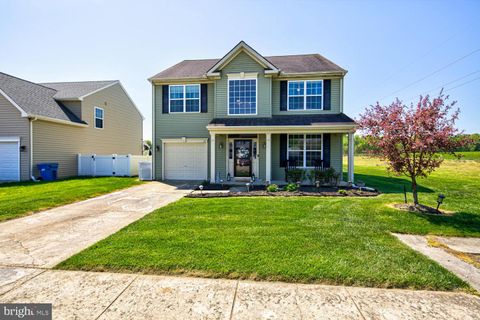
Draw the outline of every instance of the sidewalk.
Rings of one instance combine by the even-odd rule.
[[[480,297],[461,293],[363,288],[336,286],[293,284],[274,282],[259,282],[213,279],[109,273],[104,273],[34,269],[16,269],[2,268],[0,274],[0,302],[5,303],[48,302],[53,303],[53,319],[319,319],[480,319]]]

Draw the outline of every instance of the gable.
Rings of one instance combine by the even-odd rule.
[[[256,72],[263,71],[265,68],[244,51],[240,51],[237,55],[232,58],[222,69],[224,74],[229,72],[233,73],[238,72]]]
[[[218,71],[222,70],[224,68],[242,52],[249,56],[253,60],[257,62],[260,66],[269,72],[273,73],[277,73],[280,71],[273,64],[264,57],[257,52],[243,41],[241,41],[221,59],[207,71],[207,76],[214,76],[218,75]]]

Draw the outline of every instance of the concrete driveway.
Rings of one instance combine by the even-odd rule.
[[[0,266],[50,268],[62,261],[135,221],[152,211],[177,200],[191,191],[183,185],[170,185],[158,182],[149,182],[142,185],[83,201],[45,211],[21,218],[0,223]]]

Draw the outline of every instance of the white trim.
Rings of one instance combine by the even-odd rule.
[[[0,142],[20,142],[20,137],[16,136],[0,136]]]
[[[245,78],[232,79],[228,79],[227,82],[227,114],[230,116],[247,116],[258,115],[258,79],[255,77],[243,77]],[[230,81],[237,81],[240,80],[255,80],[255,95],[256,93],[255,100],[255,113],[234,114],[230,114],[230,101],[229,97],[230,93]]]
[[[20,111],[22,117],[28,117],[27,111],[26,113],[12,98],[11,98],[2,90],[0,88],[0,94],[4,96],[14,107]]]
[[[265,58],[258,53],[252,48],[243,41],[241,41],[233,48],[221,59],[212,67],[207,71],[206,76],[218,76],[218,72],[214,72],[218,69],[221,69],[240,53],[242,50],[246,53],[257,62],[261,65],[267,68],[272,70],[274,73],[278,73],[280,70],[272,64]]]
[[[302,80],[298,79],[300,80],[291,80],[287,81],[287,111],[315,111],[324,110],[323,102],[324,94],[324,83],[323,79],[314,79]],[[304,99],[303,105],[303,109],[290,109],[290,106],[289,101],[290,95],[289,84],[292,82],[303,82],[304,86],[303,101]],[[317,95],[307,95],[307,82],[321,82],[322,86],[322,93],[321,95],[315,94]],[[307,109],[307,97],[317,97],[320,96],[321,98],[321,108],[317,109]],[[300,97],[303,95],[294,95],[291,97]]]
[[[271,157],[272,149],[271,137],[271,133],[266,133],[266,146],[265,151],[266,157],[265,155],[266,173],[265,179],[267,182],[271,182],[271,174],[272,168]]]
[[[235,126],[213,125],[208,125],[207,128],[210,132],[214,132],[218,134],[237,133],[253,133],[262,134],[270,132],[271,133],[304,133],[308,132],[321,133],[342,133],[355,132],[357,125],[348,123],[349,124],[341,123],[326,123],[319,125],[287,126]]]
[[[324,151],[323,140],[323,133],[308,133],[310,135],[320,135],[321,146],[321,150],[313,149],[315,150],[307,150],[306,145],[306,137],[307,133],[304,133],[303,136],[303,163],[301,167],[300,168],[308,169],[311,168],[315,168],[312,166],[308,166],[306,165],[307,159],[307,152],[321,152],[321,160],[323,160]],[[290,151],[295,152],[302,152],[302,150],[292,150],[290,149],[289,140],[290,135],[302,135],[297,133],[295,134],[287,134],[287,160],[289,159],[289,155]]]
[[[77,98],[81,101],[83,101],[83,99],[98,92],[108,88],[117,84],[121,82],[117,80],[118,81],[116,81],[105,86],[90,92],[82,96],[81,96]],[[64,98],[63,100],[68,100],[68,98]],[[63,99],[58,99],[61,100]],[[74,99],[73,97],[72,99]]]
[[[36,115],[32,115],[32,114],[27,117],[31,118],[35,118],[38,120],[57,123],[66,125],[70,125],[80,127],[87,127],[90,125],[83,123],[78,123],[66,120],[57,119],[43,116]]]
[[[95,129],[99,129],[103,130],[105,126],[105,111],[104,109],[97,106],[94,106],[94,114],[93,112],[94,120],[94,127]],[[97,109],[102,111],[102,118],[97,117],[96,114]],[[97,127],[96,121],[97,119],[102,120],[102,127]]]
[[[216,177],[215,172],[216,158],[215,154],[216,150],[216,134],[214,133],[210,133],[210,181],[211,183],[215,183]]]
[[[157,151],[156,140],[156,133],[155,126],[156,120],[155,91],[155,85],[152,81],[152,135],[152,149],[153,147],[152,154],[152,180],[157,180],[156,175],[156,155]],[[142,135],[143,137],[143,133],[142,131]]]
[[[201,113],[201,85],[199,84],[171,84],[173,85],[169,85],[168,97],[169,105],[169,113],[174,114],[186,114],[197,113]],[[199,94],[199,98],[187,98],[186,95],[186,86],[197,86],[198,88]],[[176,98],[172,99],[171,96],[170,97],[171,91],[171,87],[181,87],[179,86],[183,87],[183,98],[179,99],[180,98]],[[186,111],[186,101],[189,100],[198,100],[199,104],[198,105],[198,111]],[[183,111],[171,111],[171,102],[172,100],[176,100],[177,101],[182,100],[183,102]]]
[[[164,143],[206,143],[208,140],[208,138],[189,138],[183,137],[185,138],[168,138],[162,139],[160,140]]]
[[[354,134],[349,132],[348,137],[348,181],[352,183],[354,183]]]
[[[257,79],[258,77],[258,73],[249,73],[242,72],[238,73],[231,73],[227,74],[228,79],[231,80],[240,80]]]

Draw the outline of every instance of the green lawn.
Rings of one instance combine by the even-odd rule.
[[[446,195],[444,208],[458,212],[452,217],[425,216],[391,209],[386,204],[403,201],[403,185],[409,183],[405,179],[387,176],[384,165],[375,160],[356,157],[356,177],[380,189],[385,193],[375,198],[304,197],[184,199],[158,210],[58,265],[62,269],[103,270],[168,274],[185,274],[212,277],[239,278],[386,287],[444,290],[469,290],[467,284],[432,261],[405,246],[393,237],[390,232],[468,236],[480,237],[480,163],[473,161],[447,161],[437,173],[421,181],[420,201],[433,206],[439,191]]]
[[[0,221],[16,218],[27,215],[31,213],[89,198],[108,193],[117,190],[136,185],[142,183],[136,178],[103,177],[101,178],[80,178],[61,180],[49,182],[30,182],[10,183],[0,184]]]

